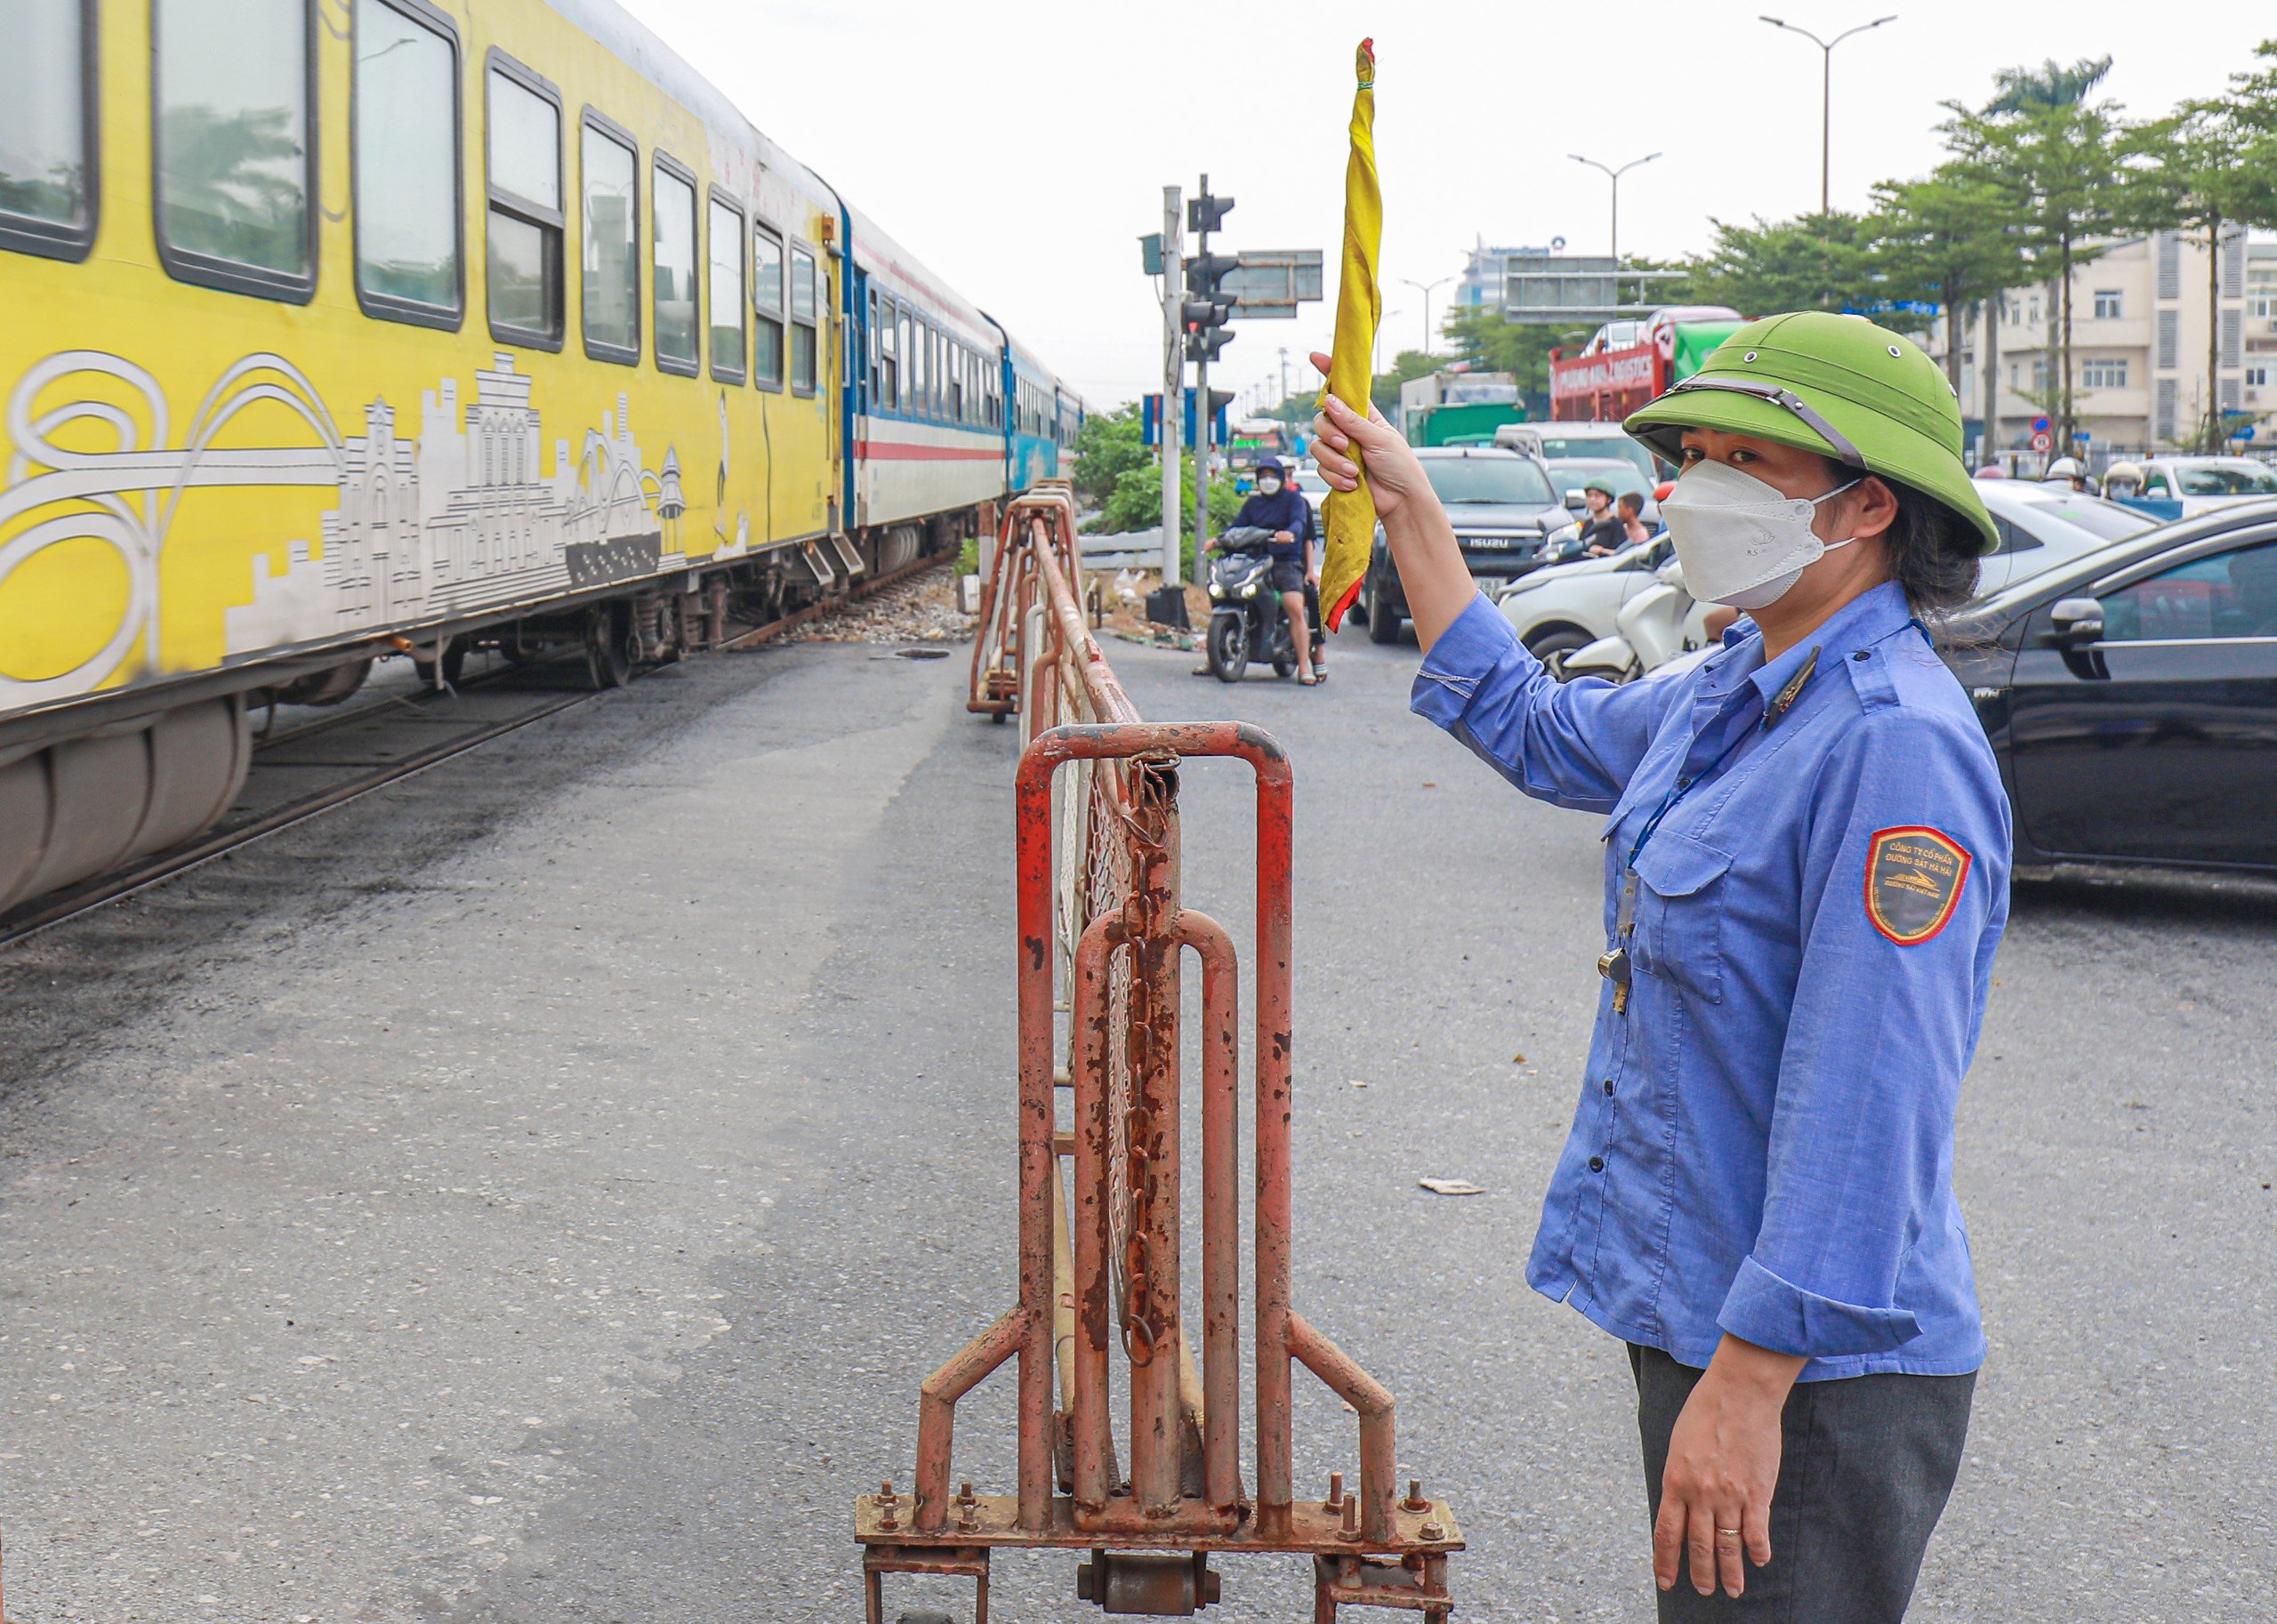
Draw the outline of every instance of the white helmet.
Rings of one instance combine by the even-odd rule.
[[[2056,459],[2049,465],[2044,477],[2049,479],[2084,478],[2086,470],[2078,459],[2066,455]]]

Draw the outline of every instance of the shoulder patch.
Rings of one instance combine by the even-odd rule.
[[[1967,849],[1938,830],[1922,825],[1884,829],[1872,834],[1865,867],[1864,900],[1871,921],[1884,937],[1901,946],[1928,942],[1946,926],[1954,912],[1974,858]]]

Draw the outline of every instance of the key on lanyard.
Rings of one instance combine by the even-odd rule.
[[[1615,1015],[1623,1015],[1630,987],[1630,964],[1625,944],[1633,931],[1638,880],[1633,867],[1626,872],[1619,904],[1615,925],[1616,946],[1600,957],[1597,964],[1601,975],[1613,983],[1613,1001]]]

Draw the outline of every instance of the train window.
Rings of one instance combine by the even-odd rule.
[[[458,51],[451,24],[419,0],[357,0],[354,12],[353,208],[357,293],[366,314],[454,330],[463,315]]]
[[[811,251],[794,244],[791,251],[792,386],[795,393],[813,394],[817,382],[818,325],[819,300],[817,261]]]
[[[170,274],[182,280],[304,303],[315,290],[315,259],[310,14],[307,0],[153,0],[157,234],[160,255]]]
[[[753,303],[757,313],[755,379],[763,388],[781,389],[784,380],[784,262],[781,239],[772,229],[756,226],[753,234]]]
[[[493,335],[503,342],[546,350],[559,350],[564,336],[562,131],[559,99],[551,85],[493,49],[487,75],[487,272],[488,318]]]
[[[899,401],[899,361],[900,345],[897,339],[897,311],[894,301],[889,296],[881,298],[875,329],[880,352],[875,405],[879,410],[897,411]]]
[[[742,211],[714,194],[709,204],[710,253],[709,256],[711,316],[709,351],[712,376],[721,382],[741,383],[745,380],[747,359],[744,325],[745,318],[745,227]]]
[[[94,0],[30,0],[12,5],[9,50],[0,53],[0,247],[73,260],[84,258],[93,238],[96,129],[93,84]]]
[[[867,313],[857,350],[861,361],[861,374],[857,384],[859,394],[857,409],[866,413],[872,406],[879,358],[878,342],[878,297],[874,290],[868,291],[860,308]]]
[[[924,356],[922,346],[923,330],[921,325],[916,322],[905,306],[898,314],[901,350],[907,369],[901,398],[902,408],[912,414],[921,414],[925,387]]]
[[[654,311],[655,358],[660,370],[689,377],[697,374],[698,318],[696,283],[696,191],[692,178],[669,159],[658,154],[652,169]]]
[[[631,136],[618,133],[588,109],[581,129],[581,173],[583,200],[581,270],[583,338],[587,354],[595,358],[630,364],[638,359],[640,338],[639,318],[637,154]]]

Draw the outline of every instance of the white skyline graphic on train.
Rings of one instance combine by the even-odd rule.
[[[676,446],[651,470],[632,428],[626,395],[578,443],[555,438],[550,470],[540,471],[544,428],[527,377],[503,352],[475,374],[474,398],[462,407],[457,379],[422,391],[417,438],[398,438],[397,410],[380,396],[366,405],[363,435],[342,438],[313,384],[284,357],[260,351],[232,364],[206,394],[180,445],[171,444],[165,390],[143,367],[104,351],[67,351],[44,358],[17,382],[6,414],[12,451],[0,499],[0,529],[53,504],[70,508],[25,527],[0,547],[0,580],[50,546],[87,537],[109,544],[125,564],[130,586],[118,623],[101,648],[75,669],[36,679],[0,677],[0,703],[26,703],[88,693],[116,676],[141,641],[142,676],[165,670],[158,643],[159,561],[182,493],[217,486],[332,486],[339,499],[314,536],[286,541],[282,572],[270,551],[251,559],[248,602],[224,609],[226,654],[234,655],[637,578],[686,563],[678,530],[686,505]],[[226,422],[259,401],[283,405],[310,428],[318,445],[222,448],[212,443]],[[41,409],[41,398],[80,374],[114,378],[141,396],[151,445],[132,414],[104,399],[83,398]],[[83,453],[53,444],[58,429],[97,422],[117,437],[117,450]],[[732,538],[716,525],[714,559],[739,557],[748,550],[748,519],[738,511]],[[723,425],[718,483],[724,494],[729,451]]]

